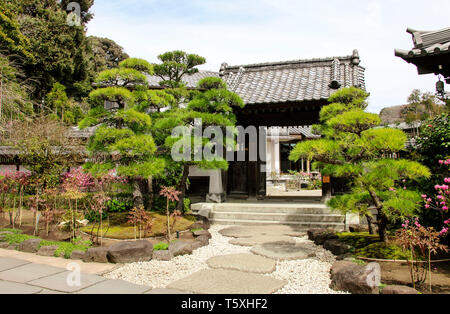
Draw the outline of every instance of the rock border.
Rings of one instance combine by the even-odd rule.
[[[209,245],[209,241],[212,237],[209,231],[211,225],[208,219],[202,216],[196,216],[197,221],[188,228],[185,232],[192,232],[195,239],[194,241],[182,241],[177,240],[169,244],[169,250],[153,251],[153,247],[147,240],[131,241],[121,241],[109,247],[93,247],[84,252],[79,250],[73,250],[69,259],[80,260],[87,263],[91,262],[120,264],[147,261],[153,259],[163,261],[169,261],[176,256],[192,254],[193,250]],[[0,248],[14,250],[18,250],[23,252],[32,253],[42,256],[54,256],[54,252],[57,250],[57,246],[45,246],[39,247],[39,243],[43,240],[38,238],[25,240],[19,244],[10,245],[2,241],[4,237],[1,235],[13,233],[5,230],[0,233]],[[117,257],[118,251],[122,250],[129,252],[134,252],[136,256],[135,261],[133,257],[125,256]],[[138,241],[145,241],[149,244],[142,247],[142,253],[136,246]],[[149,250],[150,246],[152,248],[151,253]],[[128,242],[130,245],[126,245]]]

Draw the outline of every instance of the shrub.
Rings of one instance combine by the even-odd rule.
[[[373,258],[379,259],[400,260],[408,260],[410,257],[410,253],[403,251],[402,248],[396,245],[383,242],[377,242],[356,250],[356,255],[360,257]]]
[[[154,247],[153,250],[156,251],[164,250],[168,250],[169,246],[168,244],[164,242],[159,242],[161,243],[157,243]]]
[[[132,209],[133,207],[131,202],[127,201],[121,201],[117,199],[113,199],[107,202],[107,211],[111,213],[117,213],[126,212]]]

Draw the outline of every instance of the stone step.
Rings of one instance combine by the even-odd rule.
[[[345,216],[340,215],[336,214],[293,214],[289,213],[269,212],[226,212],[213,210],[210,214],[210,219],[218,219],[241,220],[255,220],[264,221],[293,222],[322,222],[341,223],[345,222]]]
[[[322,204],[247,204],[243,203],[239,204],[231,204],[225,203],[223,204],[215,204],[213,211],[216,212],[227,212],[268,213],[274,213],[297,214],[334,214],[335,212],[331,211],[326,205]]]
[[[325,228],[334,230],[341,231],[345,230],[345,223],[317,222],[308,222],[288,221],[289,222],[278,221],[251,220],[224,219],[217,219],[215,218],[210,220],[211,223],[221,225],[278,225],[288,225],[297,226],[296,230],[306,230],[314,228]]]

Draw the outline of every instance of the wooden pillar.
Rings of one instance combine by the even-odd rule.
[[[332,194],[331,179],[331,177],[327,176],[322,176],[322,202],[326,202],[327,201],[331,198]]]

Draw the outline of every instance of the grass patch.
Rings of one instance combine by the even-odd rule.
[[[354,233],[344,232],[337,234],[340,240],[345,243],[352,246],[354,248],[352,252],[355,256],[363,257],[368,258],[383,259],[392,260],[405,260],[410,258],[410,252],[404,252],[401,247],[391,242],[385,243],[380,241],[378,235],[371,235],[367,232]]]
[[[396,260],[406,260],[410,259],[410,253],[406,251],[406,252],[402,250],[402,248],[392,243],[377,242],[379,243],[374,243],[367,246],[363,248],[358,249],[355,251],[356,255],[361,257],[381,259]]]
[[[104,237],[116,239],[135,239],[135,230],[134,226],[126,223],[118,224],[114,224],[110,219],[109,230],[107,221],[103,221],[103,227],[98,234],[103,234]],[[153,226],[151,231],[145,236],[148,237],[160,236],[164,235],[166,227],[166,217],[167,216],[152,212],[151,214],[153,218]],[[175,225],[174,232],[187,230],[195,221],[195,217],[188,215],[181,218],[177,221]],[[91,235],[92,225],[81,228],[82,231]],[[97,234],[98,225],[93,229],[93,233]],[[137,237],[139,237],[139,231],[137,231]],[[142,230],[142,237],[145,234]],[[108,228],[107,234],[103,233],[105,233]],[[171,217],[171,222],[173,221]]]
[[[201,231],[205,230],[202,228],[195,228],[197,229],[192,229],[191,232]]]
[[[162,242],[158,243],[153,247],[154,252],[155,251],[157,251],[168,250],[169,246],[169,244]]]
[[[16,234],[21,234],[22,232],[23,231],[19,229],[5,228],[0,228],[0,232],[10,232]]]

